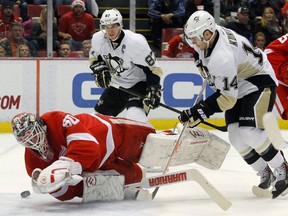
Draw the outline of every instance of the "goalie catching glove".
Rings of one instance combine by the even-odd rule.
[[[31,177],[32,179],[32,187],[34,192],[37,193],[42,193],[44,194],[53,192],[61,188],[64,184],[73,186],[78,184],[79,182],[83,180],[83,178],[79,175],[77,174],[81,174],[82,170],[82,168],[79,162],[75,162],[71,159],[66,157],[60,157],[60,159],[56,161],[49,166],[43,170],[39,169],[38,168],[34,170]]]
[[[182,112],[178,118],[181,123],[185,123],[185,122],[189,121],[189,125],[190,127],[194,127],[196,126],[203,121],[207,120],[214,112],[210,107],[208,107],[204,101],[202,101],[197,104],[189,109],[182,111]]]
[[[144,106],[148,107],[152,109],[154,109],[158,107],[160,103],[161,95],[161,85],[152,85],[147,88],[147,94],[143,100],[143,102]]]
[[[93,62],[90,66],[90,68],[93,72],[94,77],[95,75],[95,82],[98,87],[104,88],[108,88],[110,85],[111,79],[111,75],[109,71],[109,69],[104,61],[99,61],[97,62]]]

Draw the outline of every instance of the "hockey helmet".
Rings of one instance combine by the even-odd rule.
[[[120,12],[117,9],[113,8],[114,9],[105,10],[102,15],[100,19],[100,29],[105,29],[103,28],[107,25],[115,24],[119,24],[121,27],[121,29],[123,25],[122,20],[122,16]]]
[[[22,145],[31,150],[35,151],[31,151],[36,154],[46,161],[48,161],[53,158],[53,153],[51,148],[48,143],[47,136],[47,128],[44,122],[38,115],[30,113],[25,112],[17,115],[11,120],[12,131],[17,141]]]
[[[208,30],[213,34],[215,33],[216,29],[215,19],[214,19],[212,15],[205,11],[195,11],[190,17],[184,27],[185,36],[190,39],[195,38],[195,37],[201,39],[199,40],[204,41],[204,33],[207,29]]]

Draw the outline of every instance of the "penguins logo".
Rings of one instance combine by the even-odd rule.
[[[116,75],[117,77],[121,77],[121,73],[122,73],[127,70],[128,70],[128,68],[124,68],[123,65],[123,59],[119,58],[120,57],[114,56],[112,57],[110,53],[106,56],[105,57],[106,61],[108,64],[108,68],[109,66],[112,75]]]

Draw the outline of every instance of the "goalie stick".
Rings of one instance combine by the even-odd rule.
[[[215,203],[221,208],[226,211],[227,210],[232,206],[231,202],[227,199],[197,170],[195,169],[187,169],[189,170],[184,170],[161,175],[143,178],[141,182],[127,185],[126,184],[125,188],[144,188],[146,189],[153,188],[161,186],[165,186],[173,184],[181,183],[190,181],[194,181],[198,183],[206,192]]]
[[[134,91],[126,89],[121,86],[118,85],[114,83],[110,83],[110,87],[111,86],[122,91],[132,95],[138,97],[142,99],[145,97]],[[223,132],[227,132],[227,126],[218,126],[205,121],[202,121],[201,123]],[[167,105],[162,103],[159,104],[159,105],[164,108],[168,109],[169,110],[177,113],[179,114],[183,113],[181,111]]]
[[[187,121],[184,125],[178,138],[175,144],[168,161],[164,169],[163,170],[162,174],[165,174],[168,170],[168,168],[174,156],[177,152],[177,150],[179,147],[183,138],[184,131],[185,131],[189,124],[189,121]],[[204,90],[206,87],[208,81],[206,80],[204,80],[204,81],[201,88],[199,93],[195,101],[194,105],[199,102],[203,94]],[[152,193],[152,199],[154,199],[160,187],[156,187],[154,191]]]
[[[279,150],[283,148],[288,148],[288,142],[282,137],[279,126],[277,120],[275,116],[272,112],[267,112],[263,117],[263,122],[265,130],[271,142],[275,148]]]

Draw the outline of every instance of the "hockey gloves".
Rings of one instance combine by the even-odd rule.
[[[202,61],[203,60],[199,59],[199,55],[197,52],[193,54],[195,60],[194,63],[197,68],[199,71],[201,76],[205,79],[206,79],[210,78],[210,74],[207,71],[207,69],[204,65],[203,67]]]
[[[90,65],[90,68],[93,72],[94,77],[95,75],[95,82],[98,87],[104,88],[108,88],[110,84],[111,80],[111,75],[109,71],[109,69],[104,61],[99,61]]]
[[[144,106],[148,107],[152,109],[154,109],[158,107],[160,103],[161,95],[161,85],[151,85],[146,89],[147,93],[147,94],[143,100],[143,102]]]
[[[181,123],[185,123],[185,122],[189,121],[189,125],[190,127],[194,127],[196,126],[203,121],[206,120],[214,113],[212,109],[206,105],[204,101],[202,101],[197,104],[189,109],[182,111],[182,112],[178,118]]]
[[[80,175],[82,172],[82,168],[80,163],[73,160],[69,158],[61,156],[60,158],[49,166],[42,170],[37,167],[33,172],[31,178],[33,191],[37,193],[50,193],[60,189],[63,185],[69,185],[73,186],[79,183],[83,179]]]

